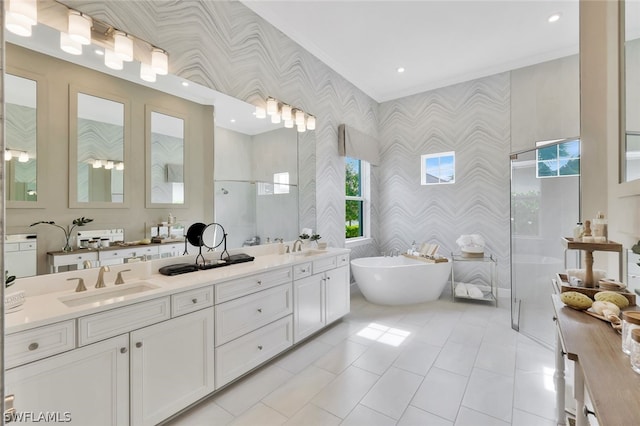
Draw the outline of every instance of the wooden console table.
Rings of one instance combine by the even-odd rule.
[[[575,363],[574,380],[574,390],[576,401],[576,426],[585,426],[589,424],[588,415],[594,415],[600,426],[640,425],[640,376],[631,369],[629,357],[621,351],[621,337],[605,322],[563,305],[558,295],[552,295],[552,299],[557,327],[556,370],[554,377],[556,382],[558,417],[557,425],[565,425],[564,400],[564,354]],[[588,407],[585,403],[586,398],[590,399],[592,407]],[[631,310],[639,310],[636,306]]]

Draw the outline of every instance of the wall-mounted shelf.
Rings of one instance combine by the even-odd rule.
[[[596,287],[593,278],[593,251],[602,251],[617,252],[619,257],[619,278],[622,279],[622,244],[612,241],[594,243],[596,242],[587,242],[577,241],[573,238],[569,237],[563,237],[562,239],[566,249],[573,250],[580,250],[585,252],[585,271],[586,269],[584,287]]]

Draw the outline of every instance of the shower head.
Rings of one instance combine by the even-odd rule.
[[[224,189],[226,188],[221,188],[221,192],[225,195],[227,195],[229,193],[228,190]]]

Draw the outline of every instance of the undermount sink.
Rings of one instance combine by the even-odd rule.
[[[141,293],[159,288],[157,285],[144,281],[140,281],[131,283],[83,292],[63,296],[57,299],[70,308],[89,304],[95,304],[98,306],[109,304],[124,300],[125,296]]]
[[[310,249],[312,250],[307,250],[290,253],[294,256],[302,257],[313,256],[326,253],[326,250],[314,249]]]

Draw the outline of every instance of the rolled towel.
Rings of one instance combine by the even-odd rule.
[[[466,286],[469,297],[477,299],[481,299],[484,298],[483,292],[475,285],[471,284],[467,284]]]
[[[455,295],[458,297],[468,297],[469,295],[467,289],[467,285],[464,283],[458,283],[455,288]]]

